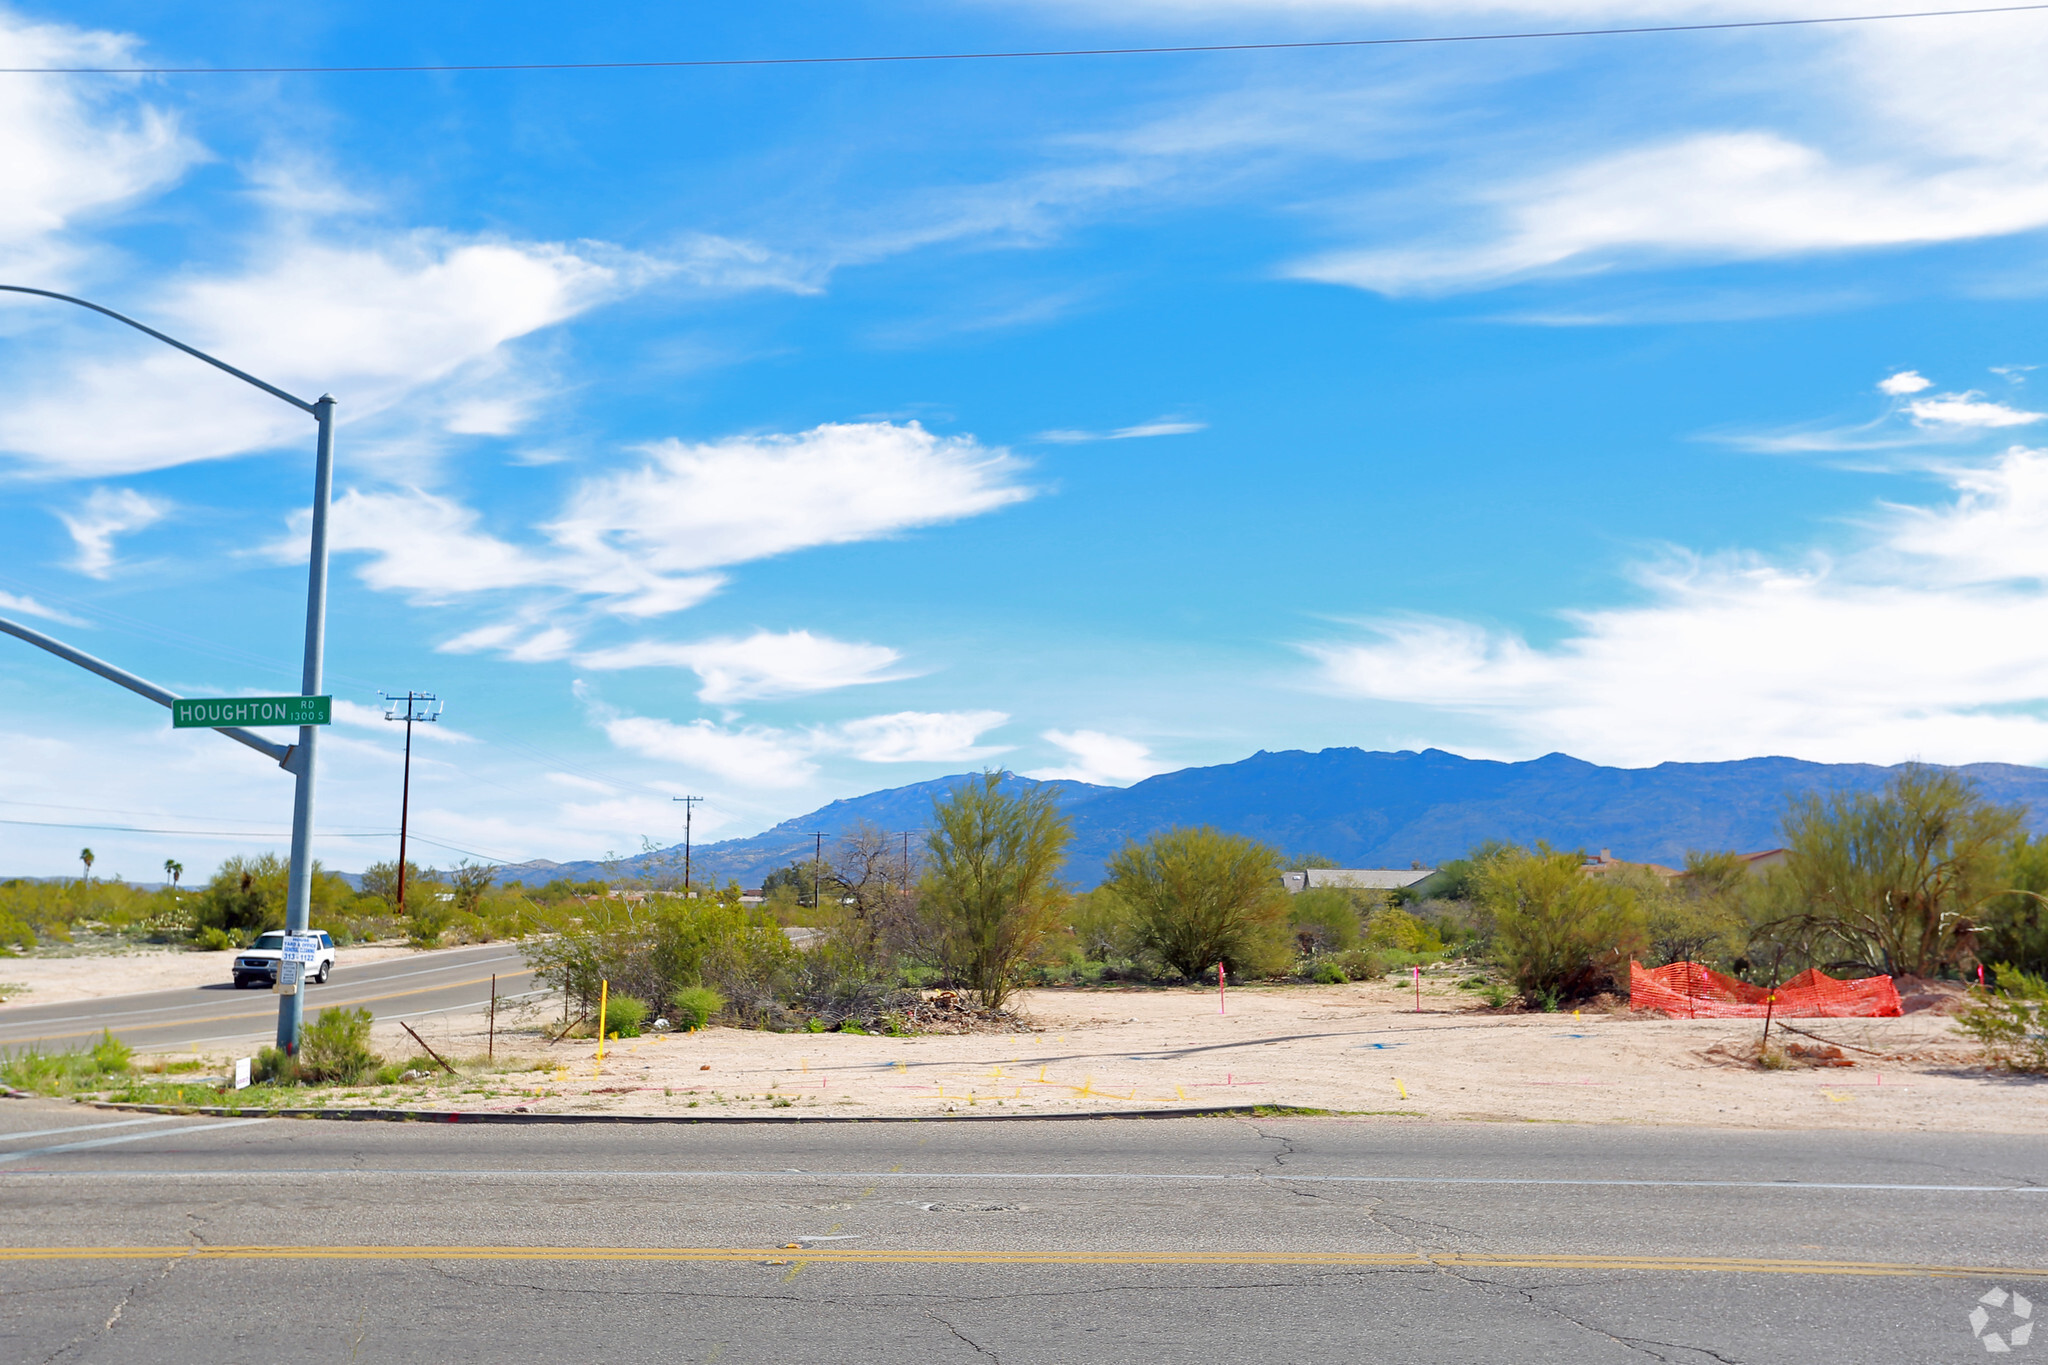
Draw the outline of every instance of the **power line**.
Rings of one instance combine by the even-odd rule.
[[[153,75],[417,74],[432,73],[575,71],[918,63],[1343,49],[1753,30],[2048,11],[2048,4],[2033,4],[1834,16],[1577,29],[1277,42],[932,53],[614,61],[330,66],[0,68],[0,74]]]

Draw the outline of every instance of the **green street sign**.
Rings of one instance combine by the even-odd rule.
[[[331,723],[332,697],[317,696],[246,697],[210,699],[190,698],[173,701],[173,728],[217,728],[221,727],[326,725]]]

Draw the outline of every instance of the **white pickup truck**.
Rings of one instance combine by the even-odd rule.
[[[275,986],[283,953],[285,935],[281,932],[268,932],[259,936],[251,947],[236,953],[233,965],[233,982],[237,989],[252,985]],[[326,983],[335,961],[335,946],[327,932],[314,932],[319,944],[315,961],[306,964],[304,979],[316,983]]]

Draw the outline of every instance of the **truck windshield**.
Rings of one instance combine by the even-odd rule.
[[[283,945],[283,935],[279,933],[266,933],[259,936],[253,945],[253,949],[262,950],[282,951]]]

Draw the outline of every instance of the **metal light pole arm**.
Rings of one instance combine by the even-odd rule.
[[[180,699],[177,694],[12,620],[0,617],[0,631],[15,636],[168,708]],[[270,758],[288,771],[294,771],[295,746],[280,745],[240,727],[214,727],[216,731]]]
[[[0,292],[10,292],[43,297],[75,304],[123,323],[244,381],[310,414],[316,415],[316,405],[261,380],[219,359],[124,315],[84,299],[52,291],[22,286],[0,285]]]

